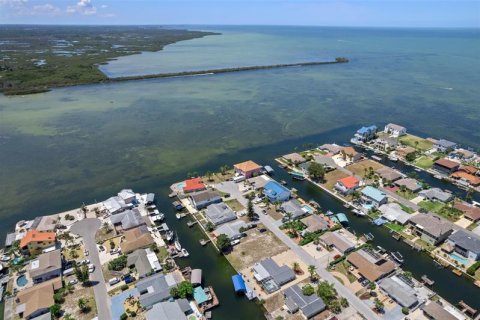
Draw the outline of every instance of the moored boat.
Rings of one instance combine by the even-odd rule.
[[[188,257],[189,255],[188,251],[184,248],[182,248],[181,251],[183,257]]]
[[[394,156],[389,156],[389,160],[394,161],[392,162],[397,162],[399,160],[398,157]]]
[[[305,175],[301,173],[293,171],[289,173],[291,174],[293,179],[302,181],[306,179]]]
[[[178,240],[177,238],[174,243],[174,245],[177,250],[177,251],[181,251],[182,249],[181,245]]]
[[[403,257],[398,251],[396,252],[392,252],[391,255],[398,263],[402,264],[404,261]]]

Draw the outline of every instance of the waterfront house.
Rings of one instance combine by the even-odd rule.
[[[29,227],[38,231],[47,231],[54,232],[56,228],[57,224],[57,221],[59,221],[59,217],[58,213],[53,215],[36,217],[33,221],[32,225]]]
[[[177,320],[188,320],[187,316],[193,312],[187,299],[177,299],[172,301],[165,301],[154,304],[149,310],[145,312],[145,320],[156,320],[160,319]]]
[[[480,174],[480,169],[474,166],[470,165],[461,165],[458,170],[459,171],[461,171],[471,175],[475,175]]]
[[[291,192],[285,187],[279,184],[278,182],[274,181],[269,181],[264,187],[263,194],[268,198],[271,203],[288,201],[287,200],[291,198]]]
[[[326,172],[334,170],[337,166],[335,162],[332,158],[333,157],[322,155],[315,155],[314,157],[314,161],[319,164],[323,165],[324,168]]]
[[[292,269],[285,265],[280,266],[271,258],[267,258],[253,265],[252,270],[255,280],[259,282],[263,289],[269,294],[279,290],[281,286],[291,281],[295,280],[296,276]]]
[[[61,278],[56,278],[20,291],[15,298],[16,306],[15,312],[18,317],[22,319],[31,319],[49,313],[49,308],[55,303],[53,298],[54,292],[62,288],[63,286]]]
[[[127,256],[127,265],[131,268],[135,268],[139,278],[144,278],[150,274],[158,272],[162,270],[160,263],[155,253],[151,249],[147,248],[148,249],[138,249],[134,251]]]
[[[388,199],[386,194],[383,192],[371,186],[366,186],[361,192],[363,202],[368,205],[372,205],[375,207],[377,207],[383,204],[387,203]]]
[[[322,299],[316,294],[310,295],[305,295],[299,285],[295,284],[284,291],[285,305],[289,313],[295,313],[299,310],[302,312],[305,318],[309,319],[315,316],[327,308]]]
[[[388,167],[381,167],[374,172],[383,180],[390,183],[402,178],[402,174],[396,170],[393,169]]]
[[[464,213],[464,217],[474,223],[475,223],[480,220],[480,207],[475,206],[470,204],[466,202],[457,202],[454,204],[454,208],[458,209]]]
[[[205,190],[206,191],[197,192],[189,196],[192,206],[198,210],[205,208],[210,204],[219,203],[222,201],[222,197],[219,193],[215,191]]]
[[[197,178],[192,178],[184,181],[183,192],[186,193],[191,193],[201,191],[206,189],[206,187],[201,178],[199,177],[195,177]]]
[[[435,246],[443,242],[453,232],[454,228],[453,224],[437,216],[430,213],[419,213],[411,216],[408,222],[413,228],[413,233],[418,236],[424,241],[428,243],[433,246]]]
[[[349,263],[357,269],[359,274],[370,281],[373,282],[385,277],[393,272],[397,268],[394,262],[377,253],[372,250],[368,249],[361,249],[348,255],[347,260]]]
[[[234,166],[235,173],[239,174],[243,176],[248,179],[249,178],[256,175],[260,174],[262,170],[262,167],[254,162],[250,160],[244,162],[236,164]]]
[[[399,157],[406,159],[412,156],[413,155],[414,157],[416,153],[416,149],[412,147],[408,146],[404,147],[397,148],[395,151],[395,154]]]
[[[282,158],[286,160],[288,160],[286,161],[294,164],[298,164],[303,163],[307,161],[304,157],[297,153],[289,153],[291,154],[283,155]]]
[[[281,221],[289,221],[288,215],[292,216],[291,217],[291,220],[295,220],[306,215],[307,214],[302,208],[302,206],[300,202],[296,199],[291,199],[287,201],[282,203],[280,207],[280,211],[284,212],[284,217]]]
[[[453,251],[458,254],[472,261],[476,261],[480,259],[480,237],[472,232],[463,229],[459,229],[450,235],[446,241],[447,244],[453,247]]]
[[[438,302],[432,301],[422,307],[423,314],[428,318],[426,319],[439,320],[458,320],[460,319],[456,316],[450,312],[439,303],[441,302]],[[448,309],[453,310],[451,307]],[[461,319],[467,319],[465,318],[460,318]],[[457,313],[460,315],[458,312],[454,312]]]
[[[321,216],[313,214],[301,219],[301,221],[306,227],[307,228],[302,231],[313,233],[329,230],[329,222],[322,218]]]
[[[248,226],[247,225],[243,220],[237,220],[232,222],[226,223],[221,225],[213,231],[213,234],[217,237],[222,234],[224,234],[228,236],[230,240],[234,240],[242,238],[245,234],[243,230],[246,230]]]
[[[396,124],[390,123],[386,125],[384,129],[384,132],[394,137],[399,137],[406,134],[407,133],[407,129],[404,127]]]
[[[61,255],[60,250],[54,250],[49,252],[41,254],[35,259],[29,262],[27,269],[30,277],[35,284],[47,281],[57,277],[61,277],[62,273],[62,266]]]
[[[348,252],[353,250],[355,247],[355,243],[353,242],[348,238],[339,232],[341,230],[339,230],[332,232],[328,231],[321,235],[319,239],[325,246],[330,248],[334,248],[342,254],[344,254]]]
[[[143,279],[137,282],[135,286],[139,293],[139,299],[140,303],[143,307],[147,309],[157,303],[168,300],[171,296],[170,291],[172,288],[177,286],[181,281],[173,273],[165,274],[156,274]]]
[[[367,142],[375,138],[377,131],[377,127],[374,125],[370,125],[372,126],[364,127],[358,129],[354,136],[355,140],[363,142]]]
[[[391,222],[395,222],[401,225],[405,225],[408,221],[411,215],[404,211],[402,209],[400,205],[396,203],[387,203],[382,205],[377,209],[382,213],[382,217]]]
[[[398,140],[396,138],[388,137],[380,137],[376,139],[375,140],[375,146],[376,148],[386,152],[388,152],[397,148],[399,144]]]
[[[407,280],[403,277],[398,276],[394,275],[394,276],[387,278],[383,280],[379,283],[379,287],[385,292],[395,301],[402,307],[411,309],[419,303],[418,299],[416,296],[416,292],[413,286],[413,282]]]
[[[128,210],[110,216],[110,220],[113,225],[118,229],[125,231],[136,227],[145,224],[145,220],[144,219],[137,208],[133,208],[132,210]]]
[[[126,231],[125,231],[123,235],[123,240],[120,244],[120,247],[123,254],[128,254],[138,249],[150,247],[155,242],[150,233],[146,225],[142,225]]]
[[[271,181],[271,178],[264,174],[262,175],[256,176],[248,179],[247,182],[256,190],[263,189],[268,182]]]
[[[441,140],[437,140],[433,147],[439,152],[446,153],[453,151],[457,146],[457,144],[453,142],[443,139],[439,139]]]
[[[454,199],[453,193],[449,193],[442,190],[438,188],[431,188],[429,189],[423,190],[419,192],[419,196],[421,196],[428,200],[433,201],[439,201],[445,203],[446,203]]]
[[[437,170],[437,171],[446,175],[449,175],[454,172],[458,170],[461,164],[447,159],[440,159],[434,162],[434,164],[433,169]]]
[[[480,185],[480,178],[477,176],[468,173],[464,171],[459,170],[451,174],[450,177],[456,180],[460,183],[464,182],[462,183],[465,185],[469,185],[473,187],[476,187]]]
[[[475,159],[476,155],[476,153],[472,151],[460,148],[459,148],[449,153],[449,157],[455,159],[463,161],[472,161]]]
[[[217,203],[209,205],[206,209],[206,218],[216,226],[228,222],[235,220],[237,217],[234,211],[226,204],[222,202],[223,203]]]
[[[417,192],[422,189],[422,185],[416,180],[412,178],[401,178],[393,183],[399,187],[405,186],[403,187],[407,188],[405,189],[411,192]]]
[[[108,212],[108,213],[113,214],[118,213],[130,207],[126,204],[123,199],[118,196],[113,196],[115,197],[111,197],[106,200],[102,202],[103,206]]]
[[[348,195],[354,192],[359,187],[360,183],[359,179],[358,179],[354,176],[349,176],[338,180],[335,184],[334,188],[342,194],[344,195]]]
[[[362,155],[355,150],[354,148],[349,146],[350,147],[343,147],[340,153],[342,155],[342,159],[347,162],[352,163],[357,161],[361,159]]]
[[[51,247],[55,245],[56,241],[56,236],[55,232],[45,232],[34,230],[33,229],[28,231],[20,241],[20,247],[22,251],[27,252],[32,255],[41,253],[43,249]]]
[[[343,147],[340,146],[336,144],[323,144],[316,149],[319,149],[321,151],[327,152],[333,155],[340,153],[343,148]]]
[[[123,189],[116,195],[122,199],[125,204],[129,204],[135,201],[136,200],[136,196],[132,189]]]

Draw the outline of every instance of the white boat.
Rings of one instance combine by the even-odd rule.
[[[396,162],[399,160],[398,157],[394,156],[390,156],[389,159],[390,160]]]
[[[387,251],[383,248],[384,247],[378,246],[377,247],[378,252],[383,254],[384,253]]]
[[[168,231],[166,234],[166,239],[167,241],[171,241],[173,239],[174,235],[173,231]]]
[[[421,172],[422,170],[418,168],[413,169],[418,172]]]
[[[174,243],[175,247],[177,250],[177,251],[181,251],[182,249],[181,245],[178,240],[177,238]]]
[[[398,251],[396,252],[392,252],[391,255],[398,263],[402,264],[404,261],[403,257]]]
[[[381,157],[374,155],[372,155],[371,158],[378,161],[381,161],[383,159]]]
[[[353,213],[358,216],[366,216],[366,213],[360,210],[356,209],[352,210]]]
[[[177,220],[180,220],[181,218],[181,216],[178,212],[176,215]]]
[[[183,256],[184,257],[188,257],[189,255],[188,251],[184,248],[183,249],[182,247],[181,252]]]

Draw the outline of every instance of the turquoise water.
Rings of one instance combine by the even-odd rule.
[[[20,275],[22,276],[17,277],[16,282],[19,287],[21,287],[25,286],[28,282],[28,281],[25,275]]]
[[[361,125],[374,123],[379,127],[391,121],[406,126],[410,132],[426,136],[441,137],[480,149],[480,90],[480,39],[478,30],[376,29],[285,27],[205,27],[200,29],[219,30],[225,34],[177,44],[162,52],[130,57],[127,63],[106,65],[111,75],[125,75],[148,72],[180,71],[225,66],[233,62],[244,65],[326,59],[346,55],[350,60],[348,64],[291,68],[191,77],[81,86],[58,89],[43,94],[9,97],[0,96],[0,191],[1,240],[18,220],[80,207],[82,203],[101,201],[127,187],[139,192],[156,192],[161,211],[172,210],[168,186],[187,177],[187,173],[213,171],[224,165],[251,159],[263,164],[279,155],[302,149],[308,143],[318,144],[332,142],[344,144]],[[241,311],[244,318],[255,319],[263,317],[256,306],[234,295],[230,276],[235,273],[215,250],[197,244],[202,233],[173,218],[167,222],[176,229],[190,254],[181,264],[202,268],[206,280],[223,300],[214,313],[216,319],[228,319],[232,309]],[[456,299],[463,298],[474,304],[469,298],[477,288],[461,287],[466,297],[447,291],[457,281],[457,277],[450,279],[442,293]],[[428,260],[422,272],[430,274]],[[175,54],[167,54],[168,49],[177,50]],[[441,289],[441,276],[435,279]]]
[[[451,253],[449,254],[450,258],[451,258],[466,266],[468,263],[468,259],[465,258],[458,255],[454,253]]]
[[[307,205],[303,205],[302,208],[303,208],[305,212],[309,213],[313,213],[314,211],[314,209]]]

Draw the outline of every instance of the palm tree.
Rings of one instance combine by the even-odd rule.
[[[300,264],[298,262],[294,261],[292,264],[292,268],[295,273],[298,273],[300,270]]]
[[[314,265],[309,265],[308,267],[308,271],[310,275],[311,280],[313,281],[315,277],[316,273],[316,266]]]
[[[87,303],[85,299],[84,298],[80,298],[77,303],[78,307],[80,308],[81,312],[84,312],[85,311],[87,307]]]
[[[205,173],[205,177],[206,176],[208,181],[212,181],[212,176],[213,176],[212,172],[208,171]]]

